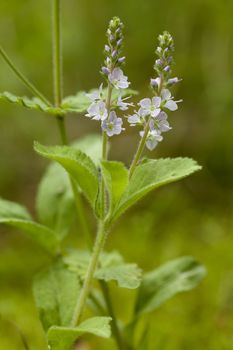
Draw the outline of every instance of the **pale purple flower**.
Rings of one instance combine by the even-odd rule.
[[[102,120],[102,121],[106,119],[108,115],[108,114],[105,102],[101,101],[93,102],[87,110],[88,113],[85,116],[92,118],[94,120]]]
[[[174,101],[171,95],[171,92],[167,89],[163,89],[161,93],[162,103],[163,107],[164,107],[170,110],[170,111],[174,111],[178,109],[178,107],[177,102],[179,101]]]
[[[138,125],[142,125],[145,121],[144,116],[145,116],[141,108],[140,107],[139,111],[134,111],[136,112],[132,115],[128,117],[128,121],[132,127],[133,126],[134,126],[138,124]]]
[[[110,47],[107,45],[105,45],[105,50],[106,52],[110,52]]]
[[[155,118],[151,119],[151,123],[150,125],[151,129],[157,128],[160,132],[166,132],[170,130],[171,130],[171,128],[167,120],[168,117],[166,113],[162,111],[162,112],[158,113],[160,114]]]
[[[144,116],[149,115],[154,118],[160,113],[160,110],[161,98],[157,96],[151,99],[149,98],[145,98],[140,101],[139,104],[141,108],[140,109],[140,113],[144,114]]]
[[[164,69],[165,72],[169,72],[170,70],[170,66],[168,64]]]
[[[115,111],[111,111],[108,119],[103,120],[101,125],[103,130],[106,132],[109,137],[113,136],[114,135],[119,135],[124,129],[122,126],[123,122],[121,118],[118,118]]]
[[[101,84],[99,88],[100,89],[96,89],[94,90],[90,93],[86,94],[86,95],[92,102],[99,101],[102,99],[103,95],[103,84]]]
[[[157,145],[159,141],[160,143],[163,139],[163,138],[158,130],[154,129],[155,130],[150,130],[147,136],[146,142],[146,146],[151,152]],[[140,134],[141,137],[143,137],[144,133],[144,131],[141,131]]]
[[[110,73],[109,68],[108,68],[104,66],[101,68],[102,73],[105,73],[103,74],[108,75]]]
[[[112,57],[114,58],[118,55],[118,51],[116,50],[115,49],[112,53]]]
[[[124,89],[128,88],[129,84],[127,76],[124,76],[123,71],[118,67],[113,69],[112,73],[109,74],[109,80],[115,88],[120,89]]]
[[[176,77],[168,79],[168,83],[169,85],[173,85],[179,82],[180,81],[182,80],[177,78],[179,77]]]
[[[121,56],[118,60],[119,63],[123,63],[125,61],[126,57],[124,55],[122,58]]]
[[[158,76],[157,78],[151,78],[150,83],[152,87],[159,87],[160,85],[161,80]]]
[[[117,106],[118,106],[120,110],[124,111],[128,109],[129,106],[133,106],[133,103],[124,102],[130,98],[131,97],[127,97],[122,99],[122,95],[120,94],[119,94],[117,102]]]

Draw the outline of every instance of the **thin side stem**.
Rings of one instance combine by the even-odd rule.
[[[106,160],[107,159],[107,155],[108,137],[106,131],[103,131],[102,136],[102,160]],[[101,184],[101,194],[102,212],[102,217],[106,216],[105,215],[106,208],[105,207],[105,189],[103,176],[102,175]],[[108,87],[107,98],[106,105],[107,111],[109,116],[111,108],[112,87],[112,86],[109,82]]]
[[[99,226],[96,239],[94,246],[92,255],[87,271],[82,289],[77,303],[75,308],[73,317],[71,325],[74,327],[80,322],[84,309],[86,302],[86,300],[90,292],[92,282],[93,278],[98,262],[100,253],[102,252],[105,242],[107,235],[107,231],[105,227],[105,225],[103,221],[99,222]]]
[[[112,319],[112,330],[116,343],[117,346],[119,350],[126,350],[125,347],[123,340],[121,336],[121,333],[118,326],[116,317],[114,309],[112,303],[109,288],[106,282],[102,281],[100,281],[101,287],[106,303],[108,311],[109,314]]]
[[[140,141],[138,147],[132,162],[130,166],[129,173],[129,178],[131,178],[140,159],[144,150],[145,145],[148,134],[150,130],[150,119],[152,118],[149,118],[145,127],[143,136]],[[160,76],[160,86],[158,91],[158,95],[159,97],[163,88],[163,80],[164,82],[163,76]]]
[[[54,68],[53,72],[54,90],[54,102],[56,107],[60,107],[62,100],[63,93],[62,76],[63,72],[62,65],[62,50],[61,27],[61,0],[53,0],[53,64]],[[76,211],[81,229],[85,236],[90,247],[92,240],[92,238],[87,224],[87,220],[85,220],[84,209],[82,203],[82,199],[76,184],[70,176],[70,181],[74,196],[75,200]],[[62,144],[64,145],[68,145],[68,138],[66,129],[65,120],[64,116],[57,115],[56,118]]]
[[[53,0],[53,65],[54,97],[56,107],[59,107],[61,103],[62,99],[63,91],[63,86],[62,79],[63,75],[62,60],[62,48],[61,25],[61,0]]]
[[[19,79],[28,89],[32,94],[40,98],[46,105],[51,106],[51,104],[45,96],[35,87],[33,83],[30,82],[28,78],[26,78],[24,74],[17,68],[13,62],[9,57],[3,48],[0,45],[0,54],[4,60],[16,75]]]
[[[130,167],[129,172],[129,178],[131,178],[140,159],[144,149],[147,137],[148,134],[150,129],[149,128],[149,121],[148,121],[144,131],[143,137],[141,139],[139,143],[138,148],[136,152]]]

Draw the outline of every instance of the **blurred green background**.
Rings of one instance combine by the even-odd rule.
[[[179,110],[170,117],[173,129],[153,153],[152,157],[187,156],[195,158],[203,167],[202,171],[182,182],[168,186],[150,195],[120,220],[108,242],[107,249],[119,249],[129,261],[137,261],[142,268],[149,270],[170,259],[183,255],[193,255],[207,267],[208,275],[205,280],[196,290],[176,297],[151,316],[151,349],[166,350],[229,350],[233,348],[233,224],[232,216],[233,202],[232,160],[233,124],[233,2],[229,0],[180,0],[174,1],[98,0],[63,0],[64,76],[65,95],[99,86],[101,79],[99,71],[102,62],[106,28],[110,17],[119,15],[125,24],[125,53],[128,61],[125,69],[133,88],[139,90],[141,98],[148,94],[148,82],[152,72],[157,35],[164,30],[169,30],[174,37],[176,46],[175,58],[176,62],[175,75],[184,79],[176,89],[175,96],[184,100]],[[32,277],[48,260],[47,256],[27,238],[16,231],[0,226],[0,350],[22,350],[22,345],[12,322],[18,324],[27,337],[31,350],[45,350],[45,341],[33,302],[30,286]],[[0,196],[27,205],[33,213],[37,184],[47,163],[39,158],[32,150],[33,139],[45,144],[59,143],[56,125],[52,117],[1,103],[0,108]],[[0,23],[1,43],[13,60],[43,92],[52,98],[51,28],[50,1],[40,0],[0,0]],[[138,140],[138,135],[135,128],[128,128],[127,132],[113,139],[111,157],[129,162]],[[70,136],[74,139],[91,132],[99,132],[98,123],[71,114],[67,119]],[[0,58],[0,91],[9,91],[22,95],[29,94]],[[122,319],[127,320],[130,314],[130,303],[134,297],[134,292],[116,291],[113,285],[113,292],[117,294],[116,310]],[[99,343],[92,349],[115,349],[112,341]],[[78,246],[80,238],[73,236],[73,243]]]

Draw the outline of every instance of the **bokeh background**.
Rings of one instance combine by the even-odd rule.
[[[142,268],[149,270],[170,259],[183,255],[193,255],[207,267],[208,275],[200,286],[190,293],[177,296],[151,316],[151,349],[166,350],[229,350],[233,348],[233,183],[232,179],[233,167],[232,147],[233,139],[233,2],[229,0],[179,0],[175,1],[137,0],[98,0],[63,0],[64,73],[65,95],[99,86],[101,79],[99,71],[103,57],[106,27],[110,18],[115,15],[119,15],[125,24],[125,52],[127,59],[125,70],[132,84],[132,88],[139,90],[141,99],[149,93],[148,83],[151,76],[157,35],[164,30],[169,30],[174,37],[176,46],[175,58],[176,62],[175,75],[184,79],[176,89],[175,95],[184,100],[178,112],[172,114],[170,119],[173,129],[153,153],[152,157],[187,156],[195,158],[203,167],[202,171],[179,183],[170,185],[148,196],[135,209],[128,212],[115,228],[106,249],[119,249],[129,261],[137,261]],[[45,350],[45,341],[33,302],[30,286],[33,275],[47,262],[47,256],[27,238],[16,231],[0,227],[0,349],[22,350],[23,348],[13,323],[18,324],[27,337],[31,350]],[[1,102],[0,107],[0,196],[27,205],[33,214],[36,186],[47,164],[32,151],[33,139],[45,144],[54,144],[60,142],[54,118]],[[0,0],[0,42],[14,61],[43,92],[52,98],[52,83],[50,1],[42,0]],[[128,128],[127,132],[113,140],[111,156],[129,163],[138,140],[138,134],[134,128]],[[74,139],[91,132],[99,132],[98,123],[72,114],[67,119],[70,137]],[[29,94],[0,58],[0,91],[9,91],[21,95]],[[130,303],[134,297],[133,292],[117,291],[113,288],[113,292],[117,294],[116,310],[122,319],[127,320],[130,313]],[[101,349],[114,349],[114,343],[100,343]],[[78,245],[81,238],[72,235],[73,244]]]

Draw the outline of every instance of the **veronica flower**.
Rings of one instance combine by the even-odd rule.
[[[129,84],[130,84],[128,81],[128,77],[126,76],[124,76],[123,71],[118,67],[116,68],[114,68],[112,72],[109,74],[108,78],[111,84],[117,89],[124,89],[128,88]]]
[[[118,118],[115,111],[111,111],[108,119],[103,120],[101,125],[103,130],[106,132],[109,137],[113,136],[114,135],[119,135],[124,129],[122,126],[123,122],[121,118]]]
[[[133,103],[124,102],[130,98],[131,97],[127,97],[122,99],[122,95],[120,94],[119,94],[117,102],[117,107],[119,107],[119,109],[124,111],[128,109],[128,106],[133,106]]]
[[[163,107],[164,107],[170,110],[170,111],[174,111],[178,109],[178,107],[177,102],[179,101],[174,101],[172,95],[171,97],[171,92],[167,89],[163,89],[161,93],[162,103]]]
[[[100,100],[103,98],[103,84],[101,84],[99,88],[99,89],[92,90],[94,91],[85,95],[92,101],[92,102]]]
[[[163,138],[158,130],[154,129],[155,130],[150,130],[147,136],[146,142],[146,146],[151,152],[157,145],[159,141],[160,143],[163,139]],[[141,137],[143,137],[144,133],[144,131],[141,131],[140,134]]]
[[[94,120],[102,120],[102,121],[106,119],[108,115],[108,114],[105,102],[101,101],[96,101],[98,102],[93,102],[87,110],[88,113],[85,116],[92,118]]]
[[[156,128],[161,132],[166,132],[170,130],[171,130],[171,128],[167,120],[168,117],[166,113],[162,111],[162,113],[161,111],[157,117],[150,120],[150,128],[152,129]]]
[[[145,120],[145,115],[142,109],[140,107],[139,111],[134,111],[136,112],[132,115],[128,117],[128,122],[129,122],[131,126],[140,125],[144,124]]]
[[[150,98],[146,98],[142,99],[139,103],[140,109],[140,113],[145,115],[151,115],[151,117],[155,118],[160,112],[160,110],[161,98],[156,96],[151,99]]]

